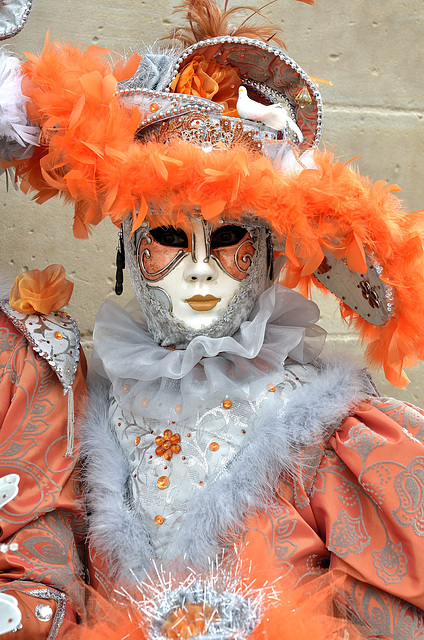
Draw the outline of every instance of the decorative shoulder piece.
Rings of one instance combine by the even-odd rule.
[[[56,373],[68,397],[67,445],[66,457],[72,456],[74,437],[74,403],[72,386],[79,361],[80,349],[79,331],[75,321],[66,313],[57,311],[46,316],[39,314],[26,314],[15,311],[7,301],[0,301],[0,307],[9,318],[17,329],[25,336],[35,352],[45,359]]]
[[[46,316],[39,314],[26,314],[15,311],[7,301],[0,301],[0,307],[9,318],[17,329],[25,336],[35,352],[45,359],[56,373],[64,388],[65,394],[72,385],[79,360],[80,346],[79,333],[76,323],[70,316],[63,312],[55,312]]]
[[[18,275],[12,288],[9,301],[0,301],[0,307],[19,331],[26,337],[33,350],[46,360],[57,375],[68,397],[68,417],[67,430],[68,444],[66,456],[72,455],[74,435],[74,418],[73,383],[79,362],[80,348],[79,332],[75,321],[66,313],[59,311],[70,299],[74,285],[65,278],[64,268],[60,265],[51,265],[42,271],[36,270],[24,272]]]

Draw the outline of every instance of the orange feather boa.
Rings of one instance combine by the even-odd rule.
[[[422,212],[406,215],[393,193],[398,187],[362,178],[343,162],[336,162],[330,152],[315,152],[316,169],[305,169],[299,175],[278,173],[264,156],[239,147],[205,153],[201,148],[177,138],[167,145],[152,140],[142,143],[134,139],[141,117],[139,110],[121,102],[116,81],[132,76],[140,58],[135,54],[127,60],[111,61],[108,50],[90,46],[85,52],[77,48],[48,41],[39,57],[28,54],[24,67],[23,91],[29,98],[29,116],[42,130],[42,145],[35,150],[33,157],[15,161],[16,176],[24,190],[33,189],[38,203],[59,194],[75,204],[74,235],[86,238],[90,226],[109,216],[117,226],[132,213],[134,230],[159,202],[164,223],[173,223],[185,212],[199,207],[205,219],[215,218],[225,212],[225,218],[236,219],[253,216],[266,222],[285,246],[288,259],[282,282],[290,287],[298,286],[308,295],[312,283],[320,287],[312,274],[323,260],[323,248],[346,260],[349,268],[360,272],[366,268],[364,248],[383,268],[382,278],[394,291],[394,307],[391,317],[383,327],[373,327],[341,302],[341,316],[352,323],[367,346],[366,356],[371,365],[383,366],[388,379],[398,386],[405,386],[408,380],[401,369],[424,358],[424,333],[422,318],[424,307],[424,267],[422,237],[424,222]]]

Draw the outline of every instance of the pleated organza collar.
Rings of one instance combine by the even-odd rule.
[[[251,315],[233,336],[214,338],[199,336],[193,339],[186,349],[178,350],[160,347],[148,332],[140,309],[134,300],[124,309],[107,300],[99,310],[95,323],[92,368],[94,372],[110,380],[114,396],[121,408],[133,412],[135,417],[140,417],[180,421],[213,405],[223,396],[255,400],[267,390],[267,385],[277,385],[285,378],[284,363],[288,357],[297,362],[305,364],[313,361],[321,352],[327,333],[315,324],[320,317],[317,305],[295,292],[280,285],[274,285],[261,294]]]

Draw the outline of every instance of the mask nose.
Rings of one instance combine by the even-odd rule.
[[[209,261],[207,262],[194,262],[190,256],[186,262],[183,277],[188,282],[195,282],[204,283],[216,281],[218,275],[217,268],[214,262]]]
[[[214,260],[210,260],[207,244],[208,241],[203,221],[194,217],[191,221],[192,225],[192,236],[191,240],[192,246],[191,253],[185,261],[185,266],[183,274],[184,279],[188,282],[206,283],[215,281],[219,275],[217,266]]]

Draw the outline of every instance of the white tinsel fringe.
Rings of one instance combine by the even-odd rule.
[[[9,55],[3,48],[0,52],[0,158],[9,161],[15,158],[28,157],[32,155],[34,145],[39,145],[39,130],[38,126],[31,124],[28,119],[26,109],[27,98],[22,94],[21,85],[22,74],[20,68],[20,61],[16,58]]]

